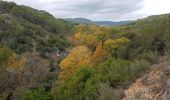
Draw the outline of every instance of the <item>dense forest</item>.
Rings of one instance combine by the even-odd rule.
[[[8,2],[0,1],[0,100],[121,100],[124,96],[124,90],[137,78],[144,74],[148,70],[150,65],[157,63],[159,58],[165,55],[169,55],[170,49],[170,14],[152,16],[135,21],[127,25],[109,27],[85,24],[72,24],[61,19],[57,19],[47,12],[38,10],[25,6],[18,5],[12,2]]]

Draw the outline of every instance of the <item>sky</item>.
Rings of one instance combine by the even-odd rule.
[[[146,16],[155,15],[161,14],[170,13],[170,0],[5,0],[8,1],[12,1],[18,4],[23,5],[29,6],[35,8],[35,9],[44,10],[50,13],[56,17],[57,18],[85,18],[96,21],[117,21],[134,20],[146,17]]]

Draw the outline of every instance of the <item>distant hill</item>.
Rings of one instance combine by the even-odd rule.
[[[117,22],[109,21],[93,21],[88,19],[82,18],[67,18],[63,20],[77,24],[92,24],[104,26],[118,26],[127,24],[133,21],[121,21]]]
[[[98,25],[109,26],[114,26],[125,25],[131,23],[133,21],[122,21],[118,22],[106,21],[98,21],[94,22]]]
[[[82,18],[67,18],[63,20],[71,22],[78,24],[83,24],[81,23],[86,24],[94,24],[94,22],[88,19]]]

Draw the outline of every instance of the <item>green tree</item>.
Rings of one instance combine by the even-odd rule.
[[[46,92],[44,88],[39,88],[34,90],[30,90],[26,91],[21,97],[20,100],[53,100],[53,97],[51,93],[50,92]]]
[[[109,57],[112,57],[117,58],[118,57],[118,53],[119,49],[123,46],[125,46],[131,41],[129,39],[122,37],[121,38],[111,39],[106,40],[104,43],[104,49],[106,53]]]
[[[7,94],[6,92],[8,91],[6,91],[7,87],[8,77],[8,73],[7,69],[9,66],[8,65],[8,61],[10,57],[11,57],[13,53],[12,50],[11,50],[7,47],[0,47],[0,80],[1,78],[0,85],[0,99],[5,99],[5,98]]]

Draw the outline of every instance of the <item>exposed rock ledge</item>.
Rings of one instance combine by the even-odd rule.
[[[129,85],[129,89],[125,90],[125,98],[122,100],[170,100],[170,60],[168,60],[168,57],[162,57],[159,62],[159,64],[153,65],[149,73],[136,80],[137,81],[130,86]]]

